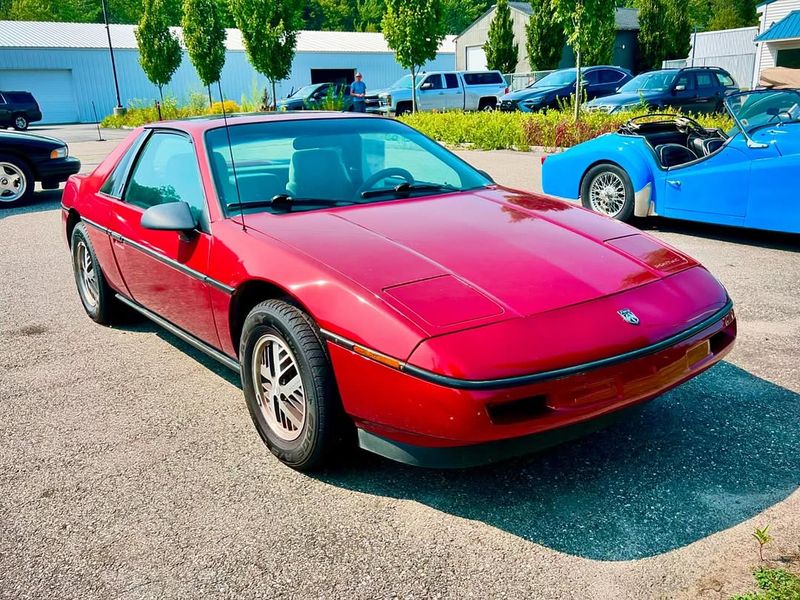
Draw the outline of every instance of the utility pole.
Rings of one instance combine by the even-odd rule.
[[[106,0],[101,0],[102,9],[105,26],[107,32],[107,36],[113,74],[117,103],[114,109],[114,114],[124,114],[125,110],[121,104],[121,100],[117,73],[113,48],[110,31],[108,12],[106,4]]]

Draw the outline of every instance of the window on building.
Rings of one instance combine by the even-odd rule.
[[[776,66],[780,67],[795,68],[800,68],[800,48],[793,48],[791,49],[782,49],[778,50],[776,60]]]

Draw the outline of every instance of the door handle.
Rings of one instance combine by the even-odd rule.
[[[677,189],[681,189],[681,181],[677,180],[667,180],[667,183],[671,186]]]

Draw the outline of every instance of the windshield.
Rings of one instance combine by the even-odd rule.
[[[648,73],[641,74],[633,78],[619,89],[619,93],[646,91],[660,91],[667,90],[670,86],[676,75],[677,71],[657,71]]]
[[[778,125],[785,122],[800,120],[800,93],[794,90],[761,90],[750,92],[735,94],[726,98],[726,106],[736,120],[748,133],[762,126],[769,125]]]
[[[313,84],[311,85],[305,86],[292,93],[289,97],[296,98],[308,98],[318,89],[319,85],[317,84]]]
[[[389,89],[401,88],[406,89],[411,89],[411,75],[406,75],[395,82],[391,85]],[[420,81],[421,78],[420,75],[417,75],[417,81]]]
[[[238,209],[278,212],[313,210],[325,207],[368,203],[486,187],[491,182],[455,155],[408,126],[392,120],[382,119],[332,118],[328,119],[286,120],[230,126],[230,147],[225,128],[212,129],[205,135],[216,188],[222,204],[232,213],[232,204]]]
[[[528,86],[528,88],[560,87],[572,84],[576,81],[576,69],[566,69],[564,70],[556,71],[547,75],[541,79]]]

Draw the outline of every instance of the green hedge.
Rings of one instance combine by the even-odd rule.
[[[478,112],[450,112],[440,113],[424,112],[400,117],[402,121],[414,127],[430,137],[446,144],[456,146],[463,145],[482,150],[512,149],[519,150],[529,150],[533,145],[551,148],[572,146],[605,133],[615,131],[630,118],[648,113],[642,110],[611,114],[598,111],[582,113],[580,121],[575,123],[571,110],[550,110],[540,113],[502,112],[498,111]],[[701,115],[695,117],[704,127],[717,127],[727,130],[733,125],[728,115]]]

